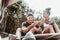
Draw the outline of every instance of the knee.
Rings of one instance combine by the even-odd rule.
[[[49,27],[50,30],[54,30],[53,26],[51,24]]]
[[[21,31],[21,28],[17,28],[16,32],[17,31]]]
[[[53,28],[53,26],[51,25],[49,25],[49,28]]]
[[[34,29],[35,28],[30,29],[33,31]]]

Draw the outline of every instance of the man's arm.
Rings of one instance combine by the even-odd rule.
[[[34,25],[34,23],[33,23],[27,27],[23,25],[25,24],[22,24],[22,29],[23,33],[27,33]]]
[[[34,30],[38,33],[42,32],[42,31],[41,27],[38,28],[34,27]]]

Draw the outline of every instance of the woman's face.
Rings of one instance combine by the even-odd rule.
[[[44,14],[43,15],[45,23],[49,23],[49,15],[46,13]]]
[[[49,20],[49,16],[46,12],[44,15],[43,13],[43,16],[45,20]]]

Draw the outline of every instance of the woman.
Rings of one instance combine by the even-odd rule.
[[[55,33],[59,32],[59,29],[57,25],[54,21],[51,21],[49,15],[50,17],[50,9],[52,8],[46,8],[46,10],[44,10],[43,15],[44,21],[43,19],[44,23],[43,21],[44,29],[43,33]]]

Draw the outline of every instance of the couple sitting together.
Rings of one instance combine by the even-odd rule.
[[[22,28],[17,28],[16,32],[17,38],[18,40],[21,39],[21,36],[26,36],[21,40],[28,40],[26,39],[30,40],[28,39],[35,40],[36,40],[34,36],[34,34],[38,34],[51,33],[58,33],[59,31],[59,29],[57,25],[54,21],[51,21],[49,17],[50,15],[50,13],[48,9],[46,9],[43,13],[43,20],[38,20],[34,21],[34,16],[31,14],[27,14],[29,15],[25,18],[27,18],[26,22],[23,22],[22,24]],[[35,39],[30,39],[33,38]],[[30,37],[30,38],[29,39],[29,37]]]

